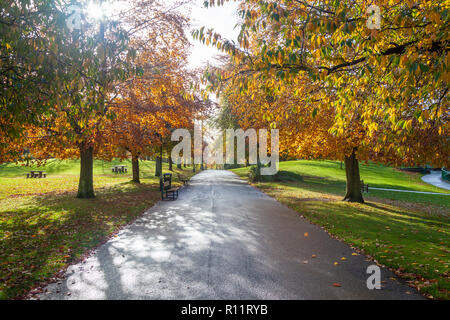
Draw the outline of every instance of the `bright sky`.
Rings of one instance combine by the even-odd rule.
[[[222,6],[205,8],[203,5],[204,0],[193,0],[191,19],[192,29],[199,29],[205,25],[205,29],[212,28],[223,37],[237,42],[237,37],[239,33],[238,28],[234,28],[238,22],[237,11],[238,3],[234,1],[227,2]],[[189,36],[193,45],[191,49],[191,54],[189,60],[189,66],[192,68],[196,68],[201,66],[208,62],[214,65],[214,57],[220,53],[220,51],[210,46],[207,46],[197,40],[193,40],[189,32]]]
[[[206,8],[203,6],[204,0],[192,0],[192,2],[179,9],[181,11],[191,11],[190,17],[191,21],[191,26],[190,30],[186,30],[191,41],[192,45],[189,63],[189,68],[198,68],[208,63],[215,64],[214,57],[221,53],[215,48],[206,45],[192,38],[191,33],[192,30],[200,29],[203,25],[207,29],[212,28],[224,38],[237,42],[237,37],[240,29],[235,27],[238,21],[237,12],[238,2],[232,0],[225,2],[223,6],[217,7],[217,6]],[[104,16],[112,15],[116,9],[125,3],[114,3],[114,0],[109,1],[104,0],[103,5],[99,4],[98,0],[86,0],[87,6],[86,11],[91,18],[100,19]]]
[[[237,12],[238,2],[232,0],[225,2],[223,6],[205,8],[203,4],[205,0],[194,0],[185,7],[178,8],[181,10],[188,10],[192,13],[189,16],[191,25],[190,30],[186,30],[188,36],[192,45],[188,65],[192,69],[204,66],[208,63],[213,64],[217,64],[215,57],[221,53],[218,49],[205,45],[199,41],[192,38],[191,33],[192,30],[197,30],[204,26],[206,30],[212,28],[224,38],[237,42],[237,38],[239,33],[239,27],[236,27],[238,20]],[[88,15],[92,18],[99,19],[103,16],[112,14],[118,6],[118,4],[114,5],[114,0],[108,1],[104,0],[105,4],[101,7],[96,0],[87,0],[88,5],[87,8]],[[211,136],[215,136],[213,129],[207,128]],[[215,95],[211,94],[210,99],[217,102]],[[209,136],[205,136],[206,139],[209,140]]]

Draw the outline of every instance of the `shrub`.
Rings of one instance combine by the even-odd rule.
[[[249,171],[248,174],[248,178],[250,182],[254,182],[261,181],[261,176],[260,167],[259,169],[257,165],[252,165],[254,166],[251,166]]]

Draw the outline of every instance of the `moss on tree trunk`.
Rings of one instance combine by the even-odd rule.
[[[350,156],[345,158],[344,163],[345,161],[346,179],[346,194],[344,198],[344,201],[364,203],[364,200],[362,195],[359,168],[359,163],[356,154],[356,147]]]

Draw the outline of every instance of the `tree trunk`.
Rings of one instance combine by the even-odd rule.
[[[140,183],[140,179],[139,162],[139,156],[135,154],[132,154],[132,170],[133,176],[132,181],[136,183]]]
[[[181,163],[179,163],[178,165],[177,163],[177,168],[180,169],[182,169]]]
[[[169,159],[169,171],[173,171],[173,162],[171,157],[170,155],[168,161]]]
[[[79,183],[78,191],[77,196],[79,198],[91,198],[95,197],[93,183],[93,147],[86,148],[82,146],[81,148],[80,146],[81,165]]]
[[[248,137],[246,137],[245,152],[245,167],[248,167],[249,166],[250,148],[250,141]],[[259,156],[258,154],[257,157]]]
[[[359,164],[356,155],[356,148],[354,148],[350,157],[345,157],[345,161],[346,179],[347,179],[346,186],[346,194],[344,200],[345,201],[353,202],[364,203],[364,200],[362,195],[360,177],[359,168]]]

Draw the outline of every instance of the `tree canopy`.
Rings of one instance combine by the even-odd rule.
[[[205,75],[210,90],[221,92],[235,92],[235,107],[250,110],[252,122],[257,119],[282,130],[280,140],[284,142],[286,151],[296,157],[327,157],[343,159],[353,156],[361,160],[371,160],[398,165],[429,164],[439,166],[449,166],[449,109],[448,92],[450,55],[449,51],[449,5],[440,1],[376,1],[381,13],[381,30],[367,29],[369,1],[343,1],[329,0],[311,2],[286,0],[270,1],[245,0],[240,2],[241,30],[238,43],[224,39],[212,30],[199,29],[193,35],[206,44],[215,46],[229,55],[229,63],[223,68],[210,69]],[[209,1],[208,5],[223,5],[225,1]],[[351,180],[358,179],[354,189],[359,189],[359,174]]]
[[[80,157],[82,161],[78,197],[94,197],[92,163],[94,156],[110,157],[120,155],[120,148],[143,153],[143,143],[154,143],[154,134],[167,134],[167,125],[188,127],[193,120],[196,107],[203,107],[202,103],[193,103],[195,94],[188,86],[193,77],[188,75],[185,66],[188,47],[188,41],[184,31],[188,23],[188,17],[176,9],[185,1],[174,1],[169,4],[152,0],[114,1],[117,10],[111,15],[97,19],[81,14],[80,30],[70,30],[65,22],[72,13],[68,11],[71,1],[53,1],[48,0],[28,1],[11,0],[2,10],[0,18],[1,46],[1,69],[3,88],[0,99],[0,162],[18,160],[26,148],[36,159]],[[136,132],[130,128],[137,126],[141,129]]]

